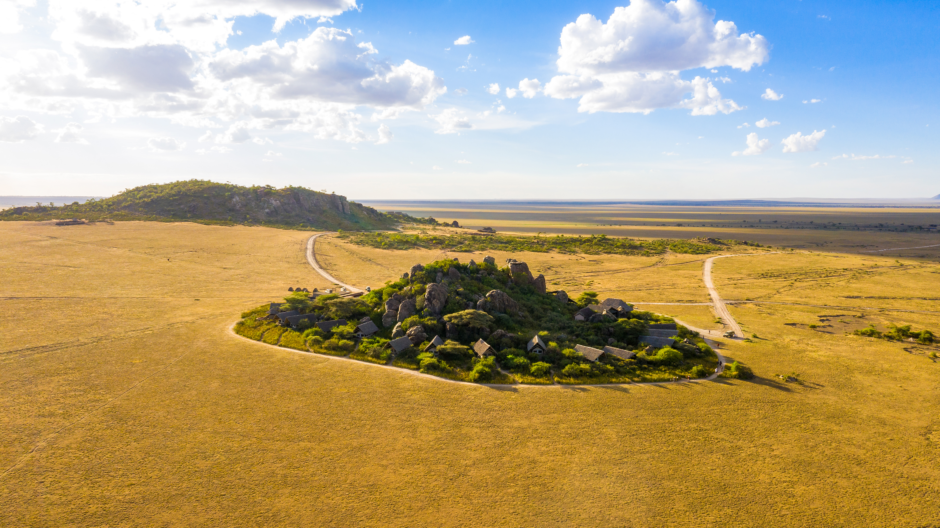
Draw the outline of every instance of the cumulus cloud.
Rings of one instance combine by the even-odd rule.
[[[275,18],[275,31],[294,18],[331,17],[358,6],[354,0],[149,0],[143,3],[136,0],[48,0],[50,38],[60,44],[57,49],[12,50],[0,63],[0,108],[67,114],[83,108],[89,114],[116,119],[126,117],[163,118],[180,125],[204,128],[227,128],[241,122],[243,132],[276,128],[308,132],[317,138],[356,142],[368,139],[360,127],[359,106],[385,113],[388,109],[419,111],[447,91],[441,79],[431,70],[407,60],[393,62],[377,58],[378,51],[370,43],[357,41],[352,32],[321,26],[304,38],[280,44],[275,40],[238,50],[225,48],[235,17],[265,14]],[[0,0],[0,6],[29,3],[34,0]],[[0,24],[9,24],[10,18],[0,15]]]
[[[55,142],[60,143],[72,143],[76,144],[87,145],[88,141],[84,139],[81,135],[83,129],[82,125],[75,123],[70,123],[60,130]]]
[[[12,34],[21,31],[24,27],[20,24],[19,17],[19,9],[35,5],[35,0],[6,0],[0,2],[0,34]]]
[[[750,126],[750,124],[746,122],[744,123],[743,123],[737,127],[738,129],[745,128],[749,128]]]
[[[819,103],[822,101],[819,99],[811,99],[809,100],[803,100],[803,104],[814,104]]]
[[[385,144],[389,143],[393,139],[394,135],[386,124],[381,124],[378,129],[378,134],[379,138],[376,142],[376,144]]]
[[[732,156],[748,156],[759,155],[767,151],[771,146],[770,141],[767,139],[760,140],[757,133],[751,133],[747,135],[746,140],[747,148],[743,151],[733,152]]]
[[[518,90],[514,88],[511,88],[507,87],[506,90],[506,94],[507,98],[512,99],[518,94]]]
[[[23,116],[19,116],[15,118],[0,117],[0,142],[10,142],[17,143],[33,139],[41,133],[43,127],[27,117]]]
[[[774,91],[768,87],[761,96],[761,98],[766,100],[777,101],[781,100],[784,96],[783,94],[779,94]]]
[[[476,42],[474,41],[473,41],[469,35],[466,35],[461,37],[454,41],[454,45],[468,45]]]
[[[846,154],[841,154],[843,155],[833,157],[832,160],[845,159],[852,161],[863,161],[867,160],[888,159],[893,159],[898,156],[892,155],[862,155],[860,156],[853,153],[852,155]]]
[[[815,131],[811,134],[805,136],[800,132],[791,135],[782,141],[784,153],[794,153],[816,151],[818,144],[827,131],[825,129],[821,131]]]
[[[493,84],[489,84],[486,88],[487,93],[492,94],[490,95],[495,95],[499,94],[500,90],[500,87],[498,83],[491,83]]]
[[[826,162],[815,162],[809,167],[812,168],[818,168],[823,167],[828,165],[828,163]]]
[[[453,108],[449,108],[437,115],[430,116],[438,122],[439,128],[435,132],[438,134],[449,134],[472,129],[473,127],[468,118],[461,112]]]
[[[169,137],[165,137],[161,138],[152,138],[147,141],[152,151],[156,152],[181,151],[185,147],[185,143]]]
[[[776,121],[771,121],[766,118],[756,122],[755,125],[759,128],[767,128],[778,125],[781,123]]]
[[[539,91],[543,90],[541,84],[537,79],[530,79],[526,78],[519,82],[519,90],[525,98],[531,99],[535,97]]]
[[[581,98],[579,111],[637,112],[648,113],[659,108],[689,108],[694,115],[712,115],[719,112],[726,113],[741,109],[734,101],[724,100],[708,79],[697,77],[692,81],[682,80],[679,74],[682,70],[727,66],[745,71],[763,63],[768,58],[768,43],[764,37],[756,34],[740,34],[733,21],[714,21],[714,14],[696,0],[687,0],[666,3],[661,0],[633,0],[628,7],[617,7],[606,23],[589,14],[582,15],[562,30],[557,66],[560,73],[545,85],[545,94],[557,98]]]

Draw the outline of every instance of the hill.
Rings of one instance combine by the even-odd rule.
[[[162,184],[147,185],[127,190],[113,197],[56,207],[40,205],[25,207],[17,207],[0,212],[0,220],[28,221],[79,218],[91,221],[109,220],[189,221],[205,223],[257,225],[294,228],[309,228],[331,230],[387,229],[403,221],[425,221],[402,214],[386,214],[364,205],[349,201],[343,196],[318,192],[300,187],[287,187],[279,189],[268,186],[255,186],[249,187],[198,180],[191,180]]]
[[[715,370],[718,357],[699,336],[678,325],[672,320],[647,312],[635,311],[620,299],[597,300],[597,293],[587,292],[572,300],[563,292],[545,292],[545,276],[534,277],[525,263],[511,261],[501,269],[490,256],[482,264],[444,260],[414,267],[399,280],[359,297],[333,292],[295,292],[282,303],[273,303],[245,313],[234,330],[245,337],[290,348],[396,366],[459,381],[496,383],[569,384],[626,383],[641,381],[664,381],[680,377],[702,378]],[[733,375],[747,372],[743,367]]]

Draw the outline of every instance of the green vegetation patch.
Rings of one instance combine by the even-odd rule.
[[[889,329],[885,332],[879,331],[873,324],[868,327],[854,331],[854,335],[894,341],[911,341],[926,345],[934,344],[938,340],[930,330],[913,331],[911,325],[899,326],[893,324],[889,325]]]
[[[604,235],[578,236],[509,236],[501,235],[483,236],[460,234],[444,236],[390,233],[340,233],[338,237],[353,244],[381,249],[398,250],[431,249],[461,252],[501,251],[512,252],[547,252],[595,254],[638,255],[662,254],[667,251],[684,254],[707,254],[725,250],[732,246],[740,245],[761,246],[756,244],[731,240],[705,239],[689,240],[669,239],[638,240],[627,238],[611,238]]]
[[[597,292],[584,292],[572,301],[552,293],[543,293],[525,266],[516,263],[514,272],[491,261],[472,265],[446,259],[423,266],[415,266],[409,276],[357,297],[332,294],[293,292],[278,309],[312,316],[286,331],[264,307],[246,313],[235,329],[242,335],[285,346],[413,370],[451,380],[490,384],[520,383],[531,384],[584,384],[621,383],[707,377],[717,367],[717,355],[698,335],[679,325],[672,346],[651,347],[640,343],[652,323],[674,323],[670,318],[632,309],[603,312]],[[395,352],[389,342],[406,334],[412,344]],[[586,320],[575,319],[575,314],[592,305],[597,312]],[[379,330],[363,338],[360,325],[372,322]],[[615,354],[602,352],[606,345],[625,351]],[[538,335],[539,346],[531,349],[528,345]],[[346,320],[346,324],[327,325],[323,322]],[[474,346],[482,340],[482,349]]]

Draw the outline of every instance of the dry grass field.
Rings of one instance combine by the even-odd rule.
[[[64,227],[2,222],[0,229],[0,526],[601,526],[940,526],[940,364],[924,346],[844,335],[866,324],[908,324],[940,332],[940,267],[935,260],[804,252],[719,259],[714,268],[716,286],[728,300],[746,301],[730,309],[753,340],[729,344],[723,353],[754,368],[756,380],[613,387],[488,387],[459,385],[366,364],[280,349],[234,337],[228,330],[240,312],[285,295],[287,286],[327,287],[307,265],[303,252],[309,233],[258,228],[142,223]],[[702,256],[631,257],[512,254],[571,294],[589,289],[634,302],[645,308],[718,328],[708,306],[641,304],[709,302],[701,280]],[[441,254],[373,250],[326,239],[316,243],[322,265],[341,280],[360,286],[377,285]],[[775,375],[797,373],[800,382],[784,382]]]

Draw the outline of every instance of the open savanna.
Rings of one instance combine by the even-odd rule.
[[[767,245],[848,253],[936,245],[932,247],[886,252],[893,256],[940,259],[940,232],[929,227],[940,225],[940,204],[929,207],[736,206],[691,206],[585,203],[568,204],[477,202],[367,202],[381,210],[396,210],[449,222],[455,220],[469,228],[492,227],[502,232],[563,234],[570,235],[605,234],[611,236],[662,238],[712,237],[752,241]]]
[[[373,365],[284,350],[234,337],[228,330],[242,311],[285,295],[287,286],[327,287],[304,262],[307,232],[254,228],[148,223],[64,227],[4,222],[0,226],[0,402],[0,525],[373,526],[934,526],[940,519],[940,365],[905,344],[849,336],[807,324],[835,311],[798,304],[736,304],[731,310],[755,340],[728,344],[723,354],[752,366],[759,378],[686,384],[579,387],[487,387],[447,383]],[[838,255],[808,254],[722,258],[715,263],[714,282],[732,298],[799,299],[801,293],[785,289],[800,266],[787,259],[808,259],[807,268],[859,268],[850,296],[884,297],[890,303],[940,290],[937,266],[923,261],[868,256],[849,264]],[[572,293],[589,289],[636,302],[709,302],[701,280],[702,256],[623,257],[549,254],[512,255]],[[443,256],[430,251],[381,251],[326,239],[316,243],[321,262],[338,279],[360,286],[383,284],[417,263]],[[841,288],[820,270],[804,290],[815,301],[835,302]],[[656,311],[709,318],[708,306],[656,306]],[[783,383],[774,374],[798,373],[802,383]],[[878,313],[886,322],[922,314]],[[920,309],[940,311],[936,301],[918,300]]]

